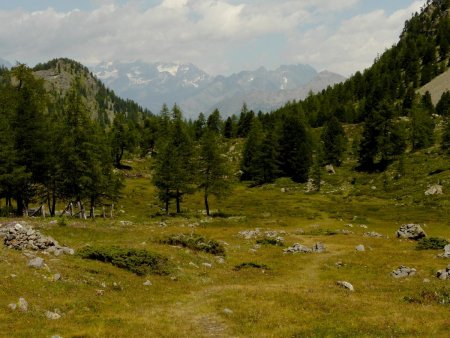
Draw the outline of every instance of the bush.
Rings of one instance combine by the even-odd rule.
[[[201,251],[215,255],[225,256],[225,250],[223,246],[218,242],[214,240],[208,239],[200,235],[196,234],[176,234],[172,235],[161,241],[162,243],[172,245],[180,245],[196,251]]]
[[[235,266],[233,270],[238,271],[244,268],[253,268],[267,270],[272,270],[268,266],[264,264],[260,264],[252,262],[245,262]]]
[[[449,306],[450,304],[450,290],[448,287],[444,287],[440,289],[426,289],[419,291],[416,295],[403,297],[403,300],[408,303],[423,304],[434,304],[432,303]]]
[[[256,242],[257,244],[266,245],[283,246],[285,245],[281,239],[273,238],[264,238],[262,239],[258,239]]]
[[[419,239],[416,249],[421,250],[426,250],[443,249],[449,242],[445,239],[438,237],[427,237],[420,240]]]
[[[140,276],[148,274],[153,274],[164,275],[168,274],[168,259],[160,255],[143,250],[127,249],[116,247],[87,247],[82,249],[78,253],[78,255],[85,259],[97,260],[102,262],[109,263],[120,268],[130,271]]]

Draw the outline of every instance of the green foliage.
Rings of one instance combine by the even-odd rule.
[[[448,154],[450,154],[450,123],[447,119],[445,126],[442,137],[441,145],[441,149]]]
[[[284,242],[279,239],[275,238],[262,238],[264,239],[259,239],[255,242],[258,244],[265,245],[270,245],[283,247],[284,246]]]
[[[262,126],[259,120],[255,119],[252,124],[250,131],[244,145],[241,164],[241,172],[242,170],[241,180],[245,181],[248,180],[253,180],[256,175],[258,169],[256,163],[256,159],[261,156],[261,146],[263,139],[263,135]]]
[[[343,154],[345,150],[346,144],[345,132],[341,124],[338,119],[333,115],[325,124],[321,136],[321,140],[323,149],[322,154],[322,164],[331,164],[335,166],[341,166]]]
[[[202,251],[211,254],[216,255],[225,256],[225,250],[223,246],[218,242],[214,240],[205,238],[205,237],[198,234],[174,234],[176,235],[171,235],[161,241],[162,243],[172,245],[180,245],[187,248],[198,251]]]
[[[421,239],[420,239],[417,244],[416,249],[421,250],[432,250],[443,249],[446,245],[450,243],[446,239],[438,237],[426,237]]]
[[[197,165],[198,173],[197,179],[199,187],[203,192],[206,212],[208,216],[210,215],[209,200],[209,195],[214,195],[220,197],[226,194],[229,189],[229,168],[226,156],[224,156],[225,149],[220,135],[217,130],[208,128],[203,135],[200,141],[200,152]]]
[[[450,117],[450,91],[447,91],[443,93],[439,101],[436,106],[436,113],[440,115],[448,117],[449,115]]]
[[[245,262],[235,266],[233,270],[238,271],[245,268],[251,268],[265,270],[271,270],[271,268],[264,264],[262,264],[251,262]]]
[[[78,253],[78,256],[87,259],[95,260],[106,263],[110,263],[115,266],[132,272],[140,276],[149,274],[166,275],[169,273],[168,259],[158,254],[157,254],[143,250],[131,249],[126,249],[118,247],[89,247],[82,248]]]
[[[306,182],[308,178],[309,170],[312,164],[312,139],[309,131],[304,121],[300,116],[292,114],[284,117],[282,123],[280,140],[279,141],[279,160],[281,164],[281,168],[283,175],[291,178],[295,182]]]

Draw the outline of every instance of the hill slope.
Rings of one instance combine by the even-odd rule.
[[[441,97],[444,92],[450,90],[450,69],[435,78],[427,84],[419,89],[418,92],[422,95],[424,95],[426,91],[430,92],[433,104],[437,104]]]

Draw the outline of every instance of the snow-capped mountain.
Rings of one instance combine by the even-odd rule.
[[[201,111],[207,114],[218,107],[224,116],[239,112],[245,101],[249,109],[267,111],[274,109],[293,99],[304,99],[310,90],[317,91],[344,80],[344,77],[328,72],[319,73],[309,65],[293,65],[281,66],[275,70],[271,71],[261,67],[254,71],[244,71],[227,77],[223,76],[212,77],[194,65],[190,64],[168,63],[147,63],[140,61],[130,63],[110,62],[102,63],[92,68],[93,73],[120,96],[129,98],[158,114],[165,102],[170,108],[175,102],[179,105],[187,117],[196,117]]]

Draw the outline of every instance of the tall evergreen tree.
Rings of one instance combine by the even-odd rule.
[[[280,152],[279,150],[280,158],[281,168],[284,175],[291,178],[295,182],[299,182],[303,183],[307,181],[310,168],[312,164],[312,139],[310,133],[306,124],[301,116],[290,114],[285,117],[282,123],[280,142]]]
[[[263,140],[263,136],[262,125],[258,119],[254,119],[250,130],[247,138],[244,144],[242,159],[241,164],[241,172],[242,170],[241,180],[245,181],[249,180],[253,180],[256,176],[259,169],[255,159],[261,158],[261,145]]]
[[[321,143],[323,148],[322,152],[322,156],[321,162],[325,164],[331,164],[336,166],[340,166],[342,162],[342,157],[344,153],[346,143],[345,132],[341,124],[337,118],[333,115],[325,124],[321,136]]]
[[[258,151],[256,153],[256,157],[254,161],[254,180],[258,183],[269,183],[274,181],[281,174],[279,158],[278,147],[278,141],[275,136],[273,131],[268,131],[263,139]]]
[[[209,195],[213,195],[220,197],[228,191],[229,187],[229,171],[226,158],[224,155],[224,149],[220,134],[219,134],[213,130],[207,130],[204,134],[200,142],[199,173],[199,186],[203,191],[205,209],[208,216],[210,215],[209,200]]]

